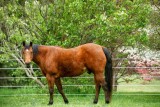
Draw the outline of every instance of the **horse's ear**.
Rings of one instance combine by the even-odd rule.
[[[30,47],[32,47],[32,42],[30,42]]]
[[[22,43],[25,48],[25,41],[22,42]]]

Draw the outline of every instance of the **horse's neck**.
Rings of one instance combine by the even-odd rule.
[[[34,62],[38,65],[39,65],[44,62],[41,61],[44,61],[44,57],[45,57],[48,49],[44,46],[39,46],[38,48],[38,52],[37,53],[33,55],[33,62]]]

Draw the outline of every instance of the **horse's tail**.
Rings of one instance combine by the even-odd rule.
[[[107,49],[108,48],[103,47],[103,51],[105,55],[107,60],[105,68],[105,80],[107,84],[107,94],[109,99],[111,99],[112,94],[112,90],[113,78],[112,63],[112,59],[111,55]]]

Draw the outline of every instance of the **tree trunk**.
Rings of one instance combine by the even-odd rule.
[[[117,73],[114,73],[113,76],[113,91],[115,91],[116,93],[117,89],[118,81],[117,77]]]
[[[2,69],[0,69],[0,77],[6,77],[7,75],[6,71]],[[7,84],[7,79],[1,79],[0,82],[1,87],[2,86]],[[3,66],[2,62],[1,64],[0,62],[0,68],[4,67]]]
[[[154,6],[154,0],[150,0],[152,6],[153,4]]]

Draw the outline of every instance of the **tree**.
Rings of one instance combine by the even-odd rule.
[[[160,36],[160,2],[156,1],[158,2],[154,2],[154,0],[152,0],[153,2],[152,3],[153,5],[152,6],[153,8],[150,17],[151,15],[150,19],[150,23],[149,30],[150,28],[149,35],[149,39],[150,41],[149,46],[151,49],[160,50],[160,40],[159,42]]]
[[[132,1],[128,0],[124,1],[121,1],[121,5],[117,6],[115,1],[107,1],[101,0],[97,1],[89,0],[85,1],[65,0],[60,1],[58,0],[48,0],[45,2],[42,0],[17,0],[13,1],[9,1],[0,7],[0,11],[1,29],[0,36],[2,47],[2,51],[5,53],[0,55],[1,59],[1,62],[12,57],[19,62],[16,66],[23,67],[23,63],[20,59],[21,59],[20,50],[21,43],[23,40],[32,41],[34,43],[46,45],[58,45],[64,47],[72,47],[89,42],[93,42],[107,47],[111,52],[113,57],[125,57],[129,54],[124,54],[118,50],[124,46],[130,46],[143,45],[147,44],[149,40],[146,32],[144,29],[149,21],[149,15],[151,11],[151,8],[148,2],[143,2],[146,0],[140,0]],[[115,72],[115,76],[123,74],[124,70],[116,69]],[[121,61],[121,60],[114,63],[114,66],[119,66]],[[29,76],[27,73],[32,72],[32,76],[34,77],[33,72],[31,71],[25,71],[27,76]]]

